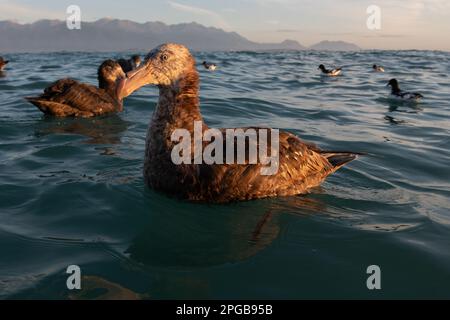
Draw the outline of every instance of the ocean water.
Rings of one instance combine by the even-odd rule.
[[[22,97],[37,94],[54,80],[68,76],[96,85],[96,68],[103,60],[125,55],[120,53],[64,53],[7,55],[11,61],[0,82],[0,298],[53,299],[139,298],[149,299],[184,298],[450,298],[450,53],[425,51],[305,52],[243,52],[194,53],[198,63],[204,60],[218,63],[217,72],[208,72],[200,67],[202,114],[211,127],[266,126],[287,130],[326,149],[349,150],[368,153],[338,171],[308,195],[241,202],[224,205],[193,204],[172,199],[148,189],[144,184],[142,173],[146,131],[157,101],[158,90],[153,87],[143,88],[127,99],[121,114],[89,119],[58,119],[45,117]],[[426,97],[421,104],[406,104],[388,99],[386,83],[395,76],[403,88],[420,92]],[[66,286],[68,265],[80,265],[82,276],[82,291],[69,291]],[[366,283],[369,265],[378,265],[381,271],[381,290],[368,290]],[[337,78],[321,78],[316,67],[320,64],[345,67],[343,75]],[[370,68],[375,63],[384,66],[386,73],[373,73]]]

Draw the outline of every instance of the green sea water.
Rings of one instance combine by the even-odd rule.
[[[45,117],[22,98],[39,93],[54,80],[70,77],[96,85],[96,69],[103,60],[124,55],[119,53],[81,53],[13,54],[6,56],[11,62],[0,80],[0,297],[33,299],[126,298],[164,299],[199,298],[289,298],[450,298],[450,53],[426,51],[301,52],[237,52],[195,53],[198,62],[205,60],[218,63],[217,72],[208,72],[199,65],[201,84],[201,108],[206,122],[212,127],[269,126],[289,131],[326,149],[349,150],[368,153],[338,171],[308,195],[215,205],[186,203],[159,194],[145,187],[142,173],[146,132],[151,115],[156,106],[158,91],[153,87],[144,88],[126,99],[123,113],[90,119],[58,119]],[[397,78],[403,88],[421,92],[425,97],[421,104],[406,104],[389,99],[386,84],[390,78]],[[68,291],[66,268],[74,264],[81,267],[82,291]],[[381,290],[368,290],[366,269],[375,264],[381,269]],[[322,78],[316,68],[321,63],[330,66],[343,66],[343,75],[336,78]],[[372,73],[371,66],[375,63],[384,66],[386,73]]]

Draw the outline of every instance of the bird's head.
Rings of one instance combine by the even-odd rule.
[[[159,46],[148,53],[142,63],[138,68],[127,73],[127,78],[122,81],[120,91],[121,97],[126,97],[143,86],[148,85],[154,85],[165,88],[167,87],[176,91],[184,81],[191,78],[198,81],[198,74],[195,68],[195,60],[187,48],[183,45],[171,43],[167,43]]]
[[[110,59],[103,62],[98,69],[98,75],[99,87],[108,91],[114,89],[115,91],[121,80],[126,78],[126,74],[123,71],[119,63],[116,61]]]
[[[396,79],[392,79],[388,82],[387,86],[391,86],[393,88],[398,88],[398,81]]]

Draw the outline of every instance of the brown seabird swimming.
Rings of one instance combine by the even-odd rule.
[[[42,95],[35,97],[27,97],[26,99],[37,107],[43,112],[47,114],[59,117],[66,117],[70,116],[77,117],[90,117],[115,112],[119,112],[123,110],[123,103],[119,88],[120,80],[126,76],[121,67],[116,61],[110,60],[105,60],[98,69],[98,87],[80,82],[69,78],[58,80],[45,89]]]
[[[174,130],[183,129],[195,136],[195,121],[200,124],[203,132],[209,129],[201,116],[199,100],[199,76],[193,57],[184,45],[168,43],[160,46],[150,52],[140,67],[128,73],[120,86],[124,97],[143,86],[150,84],[159,86],[159,101],[150,123],[147,135],[144,168],[144,177],[147,184],[155,190],[184,199],[193,201],[222,203],[232,201],[301,194],[320,184],[326,177],[357,157],[357,152],[337,152],[321,150],[314,145],[303,141],[296,136],[286,131],[279,131],[279,160],[277,173],[270,175],[261,175],[262,163],[252,164],[248,161],[244,164],[210,164],[206,163],[176,164],[172,161],[172,152],[176,144],[171,138]],[[218,129],[224,137],[227,129]],[[193,152],[187,156],[192,160],[195,156]],[[229,151],[235,154],[236,149]],[[250,147],[246,144],[246,150]]]

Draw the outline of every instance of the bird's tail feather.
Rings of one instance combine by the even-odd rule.
[[[335,172],[337,170],[349,162],[353,161],[354,160],[360,155],[365,155],[364,153],[360,153],[343,151],[323,151],[322,154],[328,161],[333,167]]]
[[[44,113],[57,115],[62,113],[63,112],[66,114],[70,114],[70,110],[73,109],[68,106],[63,104],[43,99],[40,98],[42,97],[25,97],[26,100],[34,105],[40,110]]]

